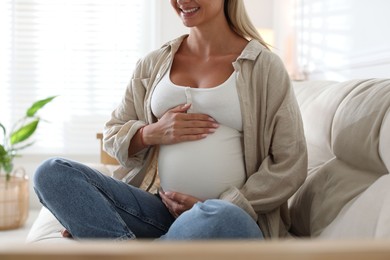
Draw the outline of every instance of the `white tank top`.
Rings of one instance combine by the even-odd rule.
[[[232,186],[240,188],[246,179],[241,139],[242,135],[242,120],[240,106],[235,82],[236,76],[235,72],[221,85],[211,88],[195,88],[178,86],[171,82],[169,70],[158,84],[153,93],[151,103],[152,112],[157,118],[161,118],[166,111],[181,104],[192,103],[189,113],[202,113],[207,114],[214,118],[220,125],[216,132],[201,140],[170,145],[161,145],[158,158],[158,170],[162,188],[166,191],[175,191],[191,195],[200,199],[218,198],[221,193]]]

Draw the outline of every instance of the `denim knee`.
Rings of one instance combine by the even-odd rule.
[[[33,179],[33,185],[35,190],[41,193],[50,190],[54,189],[59,184],[64,183],[64,178],[68,178],[63,172],[60,168],[60,164],[66,162],[60,158],[50,158],[45,161],[39,165],[34,174]]]
[[[184,239],[262,239],[263,235],[257,224],[245,211],[233,204],[226,201],[218,200],[208,200],[203,203],[198,203],[190,210],[182,214],[173,224],[163,239],[173,240]]]

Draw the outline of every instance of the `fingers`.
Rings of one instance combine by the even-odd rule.
[[[176,192],[163,192],[161,189],[159,192],[162,201],[168,209],[172,215],[176,218],[182,214],[184,212],[192,208],[194,204],[201,200],[192,196]]]
[[[184,205],[178,203],[178,202],[171,199],[167,197],[164,193],[160,192],[160,196],[162,200],[162,201],[172,215],[173,216],[176,218],[185,211],[184,206]]]
[[[219,124],[214,121],[208,120],[203,120],[205,121],[200,120],[192,119],[187,116],[182,116],[177,115],[174,122],[171,125],[169,129],[172,133],[170,134],[175,135],[190,135],[207,134],[215,132],[216,130],[219,126]],[[189,114],[184,114],[187,115]]]
[[[182,113],[172,112],[178,109],[177,107],[166,113],[170,114],[171,123],[171,127],[173,131],[178,131],[182,130],[181,134],[205,134],[215,132],[215,129],[219,127],[219,124],[211,117],[209,115],[196,113]],[[187,108],[190,106],[183,105]]]
[[[187,112],[192,105],[193,104],[185,104],[174,107],[166,112],[169,113],[177,114],[177,119],[180,119],[188,121],[205,121],[216,122],[213,118],[208,115],[204,114],[196,113],[187,113]]]
[[[172,116],[173,119],[182,121],[186,123],[189,123],[189,126],[194,125],[205,126],[209,127],[214,125],[216,124],[217,126],[217,123],[214,118],[210,117],[209,115],[196,113],[177,113],[173,115]]]
[[[171,112],[178,113],[183,113],[187,112],[187,111],[191,106],[191,104],[185,104],[172,108],[174,109],[170,109]]]
[[[176,202],[176,204],[183,205],[184,205],[188,196],[177,192],[164,192],[164,195],[170,200]]]
[[[191,106],[191,104],[184,104],[171,109],[164,114],[152,128],[144,128],[144,139],[146,138],[149,144],[163,144],[165,145],[188,141],[194,141],[202,139],[215,132],[219,125],[213,118],[206,114],[194,113],[186,113]]]
[[[171,214],[176,218],[182,213],[185,211],[184,208],[184,206],[177,201],[173,200],[170,195],[168,198],[169,193],[167,193],[160,191],[159,193],[163,203],[168,209]]]

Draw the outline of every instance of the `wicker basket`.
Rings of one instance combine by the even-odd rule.
[[[29,183],[28,178],[23,169],[18,169],[12,174],[11,179],[7,181],[4,175],[0,174],[0,230],[4,230],[15,229],[20,227],[24,225],[26,221],[28,216],[29,206]]]

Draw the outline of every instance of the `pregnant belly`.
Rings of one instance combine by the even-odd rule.
[[[216,132],[201,140],[161,146],[159,151],[158,168],[162,188],[166,191],[175,191],[190,195],[205,200],[205,199],[218,198],[221,193],[232,186],[240,188],[243,184],[245,180],[245,171],[241,140],[241,135],[237,130],[221,125]]]

